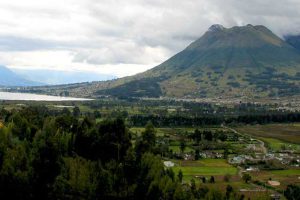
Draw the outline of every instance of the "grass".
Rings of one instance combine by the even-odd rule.
[[[201,175],[204,176],[223,175],[228,174],[233,175],[237,172],[236,168],[232,167],[225,168],[221,167],[222,168],[218,167],[183,167],[177,166],[179,167],[174,167],[173,169],[175,173],[178,173],[180,169],[181,169],[185,177],[186,176],[191,176],[193,177],[198,175],[199,176]]]
[[[237,169],[226,162],[226,160],[222,159],[202,159],[204,160],[194,161],[174,161],[176,165],[172,168],[174,170],[175,174],[178,174],[179,170],[181,170],[184,176],[184,181],[188,181],[192,179],[196,177],[194,176],[223,176],[227,174],[233,175],[237,174]]]
[[[300,146],[296,144],[293,144],[282,141],[277,139],[271,138],[263,138],[259,137],[259,139],[260,139],[267,143],[269,147],[273,150],[278,151],[276,150],[281,150],[283,146],[286,147],[288,147],[290,149],[299,150],[300,148]]]
[[[300,176],[300,169],[289,169],[287,170],[277,170],[271,171],[272,174],[279,175],[289,176],[294,175]]]
[[[167,135],[175,137],[185,137],[187,133],[191,133],[195,131],[195,128],[191,127],[186,127],[182,128],[156,128],[156,136],[162,136]],[[134,127],[130,128],[130,130],[135,133],[135,132],[139,134],[145,130],[144,127]],[[224,130],[223,128],[213,127],[213,128],[211,127],[208,129],[213,130]],[[202,128],[206,130],[207,128]],[[202,129],[200,128],[199,128],[200,130]]]
[[[181,152],[180,147],[181,146],[169,146],[169,150],[171,150],[175,153],[177,153]],[[195,150],[190,147],[186,147],[184,151],[185,153],[189,153],[190,152]]]

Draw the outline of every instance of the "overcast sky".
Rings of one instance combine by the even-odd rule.
[[[261,24],[269,27],[272,31],[281,36],[285,34],[296,34],[300,32],[300,0],[179,0],[70,0],[0,0],[0,64],[13,68],[38,69],[80,70],[95,71],[106,74],[113,74],[120,77],[140,72],[155,66],[181,50],[194,40],[198,38],[213,24],[222,24],[226,27],[250,24]]]

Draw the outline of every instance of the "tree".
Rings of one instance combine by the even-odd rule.
[[[43,130],[36,134],[33,142],[32,153],[32,159],[31,163],[33,172],[33,178],[34,194],[37,199],[45,199],[51,191],[51,187],[60,171],[60,167],[61,157],[60,152],[58,148],[59,146],[57,142],[54,138],[55,133],[56,135],[56,130],[54,127],[55,122],[52,118],[44,122],[45,124]]]
[[[284,190],[284,195],[287,199],[288,200],[299,200],[300,198],[300,186],[298,185],[288,185],[285,191]]]
[[[184,153],[185,147],[186,149],[186,144],[184,139],[183,138],[180,142],[180,147],[181,153]]]
[[[73,109],[73,116],[77,118],[79,117],[81,113],[79,107],[77,106],[76,105]]]
[[[195,151],[195,160],[199,160],[200,155],[200,151],[198,147]]]
[[[197,194],[197,198],[200,199],[204,199],[207,194],[209,191],[208,187],[206,186],[201,185],[198,190]]]
[[[229,199],[231,194],[232,192],[233,194],[233,187],[231,185],[227,185],[226,190],[226,199]]]
[[[152,122],[149,121],[145,127],[145,131],[142,134],[142,136],[143,140],[147,142],[150,147],[154,147],[156,142],[156,132],[155,128],[152,123]]]
[[[191,179],[191,184],[190,182],[191,186],[191,190],[194,195],[196,192],[196,183],[194,179]]]
[[[211,131],[205,131],[203,132],[204,136],[204,139],[208,141],[212,141],[213,139],[213,135]]]
[[[102,115],[101,115],[100,111],[96,110],[94,112],[94,117],[97,118],[101,118]]]
[[[245,182],[245,183],[249,183],[247,182],[251,181],[252,178],[251,175],[246,173],[247,174],[244,174],[242,178]]]
[[[227,135],[222,131],[223,132],[219,132],[218,136],[218,140],[219,139],[223,142],[227,140]]]
[[[215,183],[215,179],[214,176],[211,176],[210,179],[210,183]]]
[[[175,190],[173,199],[176,200],[188,200],[193,199],[192,196],[191,192],[188,190],[183,189],[183,187],[182,187],[179,185],[178,185]]]
[[[202,139],[202,135],[201,131],[198,130],[200,129],[196,129],[194,132],[194,135],[193,136],[197,144],[199,145],[199,143],[201,140]]]
[[[154,152],[154,151],[156,144],[156,131],[152,123],[150,122],[149,121],[145,127],[145,131],[142,132],[142,137],[137,139],[136,145],[135,148],[137,155],[138,159],[140,159],[143,153],[150,152]]]
[[[66,115],[71,115],[71,113],[69,109],[65,107],[65,108],[62,109],[61,114]]]
[[[228,157],[229,152],[227,148],[225,148],[223,154],[223,158],[225,159],[229,158]]]
[[[183,174],[181,168],[178,173],[178,178],[180,183],[182,183],[183,178]]]
[[[215,189],[211,189],[206,196],[206,199],[213,200],[219,200],[224,199],[223,194],[222,195],[221,191]]]
[[[111,160],[115,160],[122,161],[126,155],[127,151],[131,146],[131,141],[130,134],[124,123],[123,119],[116,119],[114,120],[106,120],[96,125],[90,124],[89,123],[85,124],[84,122],[80,125],[77,133],[75,139],[75,150],[78,155],[94,160],[100,160],[105,163]]]

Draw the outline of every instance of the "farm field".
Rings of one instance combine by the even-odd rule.
[[[267,182],[270,180],[275,181],[277,181],[281,184],[278,186],[273,186],[274,189],[280,189],[284,190],[288,184],[299,184],[300,182],[299,175],[300,177],[300,170],[298,169],[288,169],[286,170],[274,170],[266,171],[252,172],[251,174],[253,178],[253,181],[257,181],[256,180],[260,181],[260,182],[270,186]]]
[[[194,179],[196,180],[195,176],[207,176],[209,179],[209,176],[223,176],[228,174],[229,175],[236,175],[237,173],[237,168],[234,167],[227,163],[226,160],[222,159],[202,159],[204,160],[192,161],[174,161],[175,165],[172,169],[174,170],[175,174],[178,174],[179,170],[181,170],[183,174],[183,179],[186,181],[191,181],[189,180]]]
[[[182,127],[180,128],[156,128],[156,136],[158,137],[163,136],[167,136],[167,135],[175,137],[183,136],[186,137],[188,133],[190,133],[194,132],[196,128],[192,127]],[[130,130],[132,133],[136,133],[138,136],[146,129],[143,127],[134,127],[130,128]],[[226,129],[219,127],[215,127],[216,126],[212,127],[200,128],[196,127],[200,130],[226,130]]]
[[[285,142],[281,140],[272,138],[267,138],[259,137],[257,138],[263,141],[267,144],[270,149],[277,151],[282,149],[283,148],[294,149],[292,150],[300,151],[300,145],[291,143]]]
[[[180,153],[181,152],[180,147],[181,146],[169,146],[169,150],[173,150],[171,151],[175,153]],[[190,147],[188,145],[186,148],[185,146],[184,153],[189,153],[195,150]]]
[[[258,125],[249,125],[241,127],[235,128],[238,132],[247,134],[262,138],[275,139],[286,142],[287,143],[300,144],[300,124],[298,123],[293,123],[291,124],[278,124]],[[275,143],[275,146],[277,141],[274,140],[273,143]],[[272,141],[268,141],[271,143],[272,145]]]

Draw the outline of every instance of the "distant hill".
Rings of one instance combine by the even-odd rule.
[[[158,66],[143,73],[133,76],[110,81],[78,84],[60,86],[53,88],[38,88],[38,90],[43,91],[59,93],[66,91],[72,96],[96,97],[101,96],[130,97],[162,97],[195,98],[268,98],[288,97],[300,94],[300,52],[295,45],[290,42],[286,42],[264,26],[256,26],[250,25],[238,27],[226,28],[221,25],[212,25],[205,33],[202,37],[192,43],[185,49]]]
[[[28,80],[17,74],[11,71],[11,70],[4,66],[0,66],[0,86],[33,86],[44,85],[41,83],[37,82]]]
[[[47,83],[45,84],[52,85],[68,84],[86,82],[98,81],[102,81],[114,79],[116,78],[115,76],[91,72],[85,72],[79,71],[81,72],[73,71],[69,71],[47,70],[31,70],[17,69],[12,70],[19,75],[33,81]]]

